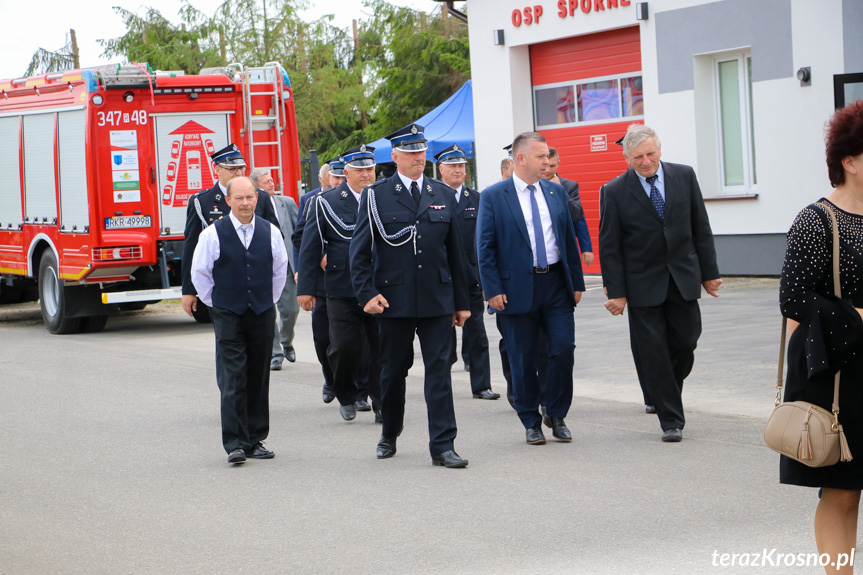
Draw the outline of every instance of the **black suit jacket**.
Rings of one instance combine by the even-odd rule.
[[[351,280],[349,261],[349,248],[353,231],[344,229],[339,222],[350,228],[356,224],[359,205],[345,180],[340,186],[324,191],[310,203],[302,236],[298,267],[298,294],[318,296],[319,287],[317,278],[323,256],[327,255],[327,264],[324,276],[324,290],[328,297],[356,300]],[[326,210],[328,204],[334,214]]]
[[[669,278],[673,279],[685,300],[694,300],[701,296],[701,282],[719,278],[713,237],[702,195],[693,169],[689,166],[662,162],[665,181],[665,220],[660,218],[635,172],[631,168],[603,186],[600,197],[600,220],[599,243],[603,281],[610,299],[626,297],[629,305],[636,307],[656,306],[665,302]]]
[[[182,268],[182,295],[196,295],[197,291],[191,281],[191,267],[192,259],[200,234],[204,228],[231,213],[218,182],[212,188],[198,193],[190,198],[187,208],[184,237]],[[265,219],[280,229],[280,224],[267,193],[259,190],[255,214]]]
[[[463,250],[457,221],[452,188],[437,180],[424,177],[419,207],[396,173],[388,179],[376,182],[365,188],[361,196],[358,221],[350,247],[350,261],[352,280],[357,299],[363,306],[379,293],[387,299],[389,307],[381,314],[383,318],[403,318],[434,317],[470,309]],[[400,246],[393,246],[382,238],[377,223],[369,218],[369,202],[373,191],[378,215],[387,235],[393,235],[410,226],[416,226],[415,242],[411,240],[411,233],[389,241]]]
[[[567,194],[569,211],[574,225],[584,218],[584,212],[580,201],[579,188],[579,184],[577,182],[560,177],[559,179]]]

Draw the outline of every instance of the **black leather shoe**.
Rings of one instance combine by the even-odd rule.
[[[340,405],[339,410],[342,417],[345,421],[350,421],[356,418],[356,408],[355,404],[349,404],[347,405]]]
[[[673,429],[665,430],[662,435],[662,442],[680,442],[682,439],[682,430],[678,428]]]
[[[463,468],[468,466],[468,460],[461,458],[454,450],[449,450],[442,453],[432,456],[432,462],[434,466],[444,466],[448,468]]]
[[[552,420],[547,414],[546,407],[541,404],[540,409],[542,417],[542,422],[547,428],[552,428],[553,424],[552,425]]]
[[[246,460],[246,456],[243,449],[238,448],[231,451],[228,455],[228,462],[232,464],[243,464]]]
[[[470,372],[470,363],[466,361],[464,363],[464,369],[466,372]]]
[[[491,389],[485,389],[473,394],[473,398],[483,399],[488,400],[495,400],[501,397],[499,393],[492,392]]]
[[[543,433],[541,426],[539,424],[535,426],[526,430],[526,442],[531,445],[538,445],[546,443],[546,439]]]
[[[356,404],[356,410],[365,412],[367,411],[371,411],[372,408],[366,399],[357,399]]]
[[[278,371],[282,369],[282,360],[277,358],[271,360],[270,370],[274,371]]]
[[[293,363],[296,361],[296,353],[294,348],[290,348],[289,350],[285,350],[285,358],[288,362]]]
[[[382,435],[377,445],[377,459],[385,459],[394,456],[396,452],[396,438],[386,438]]]
[[[328,385],[329,384],[324,384],[323,388],[322,393],[323,402],[328,404],[332,402],[335,398],[332,386]]]
[[[654,414],[656,413],[656,409],[654,405],[645,405],[645,409],[644,410],[646,414]]]
[[[376,410],[375,411],[375,415],[374,422],[377,424],[382,424],[382,413],[380,409]]]
[[[270,459],[274,457],[274,452],[266,449],[261,442],[259,442],[250,448],[246,449],[245,453],[246,457],[254,459]]]
[[[558,440],[562,442],[572,442],[572,436],[570,431],[565,424],[563,418],[552,417],[551,419],[552,435]]]

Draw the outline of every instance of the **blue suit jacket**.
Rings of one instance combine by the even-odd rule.
[[[353,286],[360,304],[364,305],[379,293],[387,299],[389,306],[382,314],[383,318],[399,317],[403,318],[436,317],[470,309],[466,271],[463,260],[464,256],[458,225],[452,188],[437,180],[425,177],[418,207],[396,173],[391,178],[373,183],[365,188],[361,195],[358,221],[350,247],[350,265]],[[387,235],[392,235],[411,225],[415,225],[417,230],[415,242],[409,241],[399,246],[392,246],[382,238],[377,224],[369,220],[369,199],[373,190],[381,223]],[[409,234],[391,242],[398,244],[409,238]]]
[[[480,203],[476,237],[481,282],[486,299],[506,293],[508,302],[501,314],[521,314],[529,312],[533,299],[533,254],[525,221],[512,178],[486,188],[480,195]],[[568,298],[575,307],[574,291],[584,291],[585,287],[574,228],[568,209],[566,192],[561,185],[542,179],[539,184],[549,209],[568,288]]]

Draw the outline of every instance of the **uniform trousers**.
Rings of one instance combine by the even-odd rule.
[[[293,349],[294,330],[299,312],[299,306],[297,301],[296,284],[293,279],[293,274],[289,271],[287,275],[286,284],[276,305],[278,312],[272,346],[272,359],[283,360],[287,351]]]
[[[396,438],[403,428],[406,385],[406,378],[413,361],[413,343],[415,335],[419,336],[425,371],[424,392],[427,408],[430,452],[433,456],[453,449],[457,429],[454,411],[450,366],[451,336],[452,314],[440,316],[419,318],[379,318],[382,410],[382,435],[387,438]]]
[[[517,412],[526,430],[540,424],[542,418],[538,410],[541,400],[545,400],[547,414],[551,417],[565,418],[572,403],[574,354],[574,320],[573,307],[567,293],[568,289],[562,266],[558,265],[547,273],[533,275],[533,300],[530,310],[523,314],[500,314],[512,374],[514,403]],[[547,337],[548,362],[544,398],[540,390],[535,352],[537,335],[541,330]]]
[[[318,295],[315,306],[312,311],[312,328],[313,342],[318,360],[322,367],[322,371],[326,386],[333,386],[334,377],[327,356],[327,351],[330,345],[329,328],[329,322],[327,306],[327,300],[325,296]]]
[[[365,313],[356,300],[327,297],[327,304],[329,319],[330,343],[327,353],[328,360],[333,374],[333,391],[341,406],[354,403],[360,395],[358,376],[364,360],[368,360],[368,385],[366,393],[371,397],[373,409],[380,409],[380,378],[378,325],[373,315]],[[364,353],[364,348],[368,348],[368,353]]]
[[[697,300],[685,301],[674,281],[670,276],[666,300],[658,306],[640,307],[629,306],[630,333],[638,352],[637,356],[649,395],[653,400],[662,429],[683,429],[685,422],[682,403],[682,391],[684,379],[691,373],[694,362],[694,353],[702,328],[700,310]]]
[[[484,315],[485,307],[481,293],[472,294],[470,309],[471,315],[465,323],[462,329],[462,353],[465,363],[470,363],[470,379],[472,393],[477,394],[483,390],[491,388],[490,375],[489,344],[484,323]],[[451,355],[456,354],[456,346],[455,328],[453,328],[452,347]]]
[[[218,370],[221,381],[221,413],[222,439],[225,450],[229,453],[237,448],[248,449],[267,437],[269,429],[268,395],[270,371],[271,347],[274,331],[275,307],[271,308],[259,315],[249,310],[240,315],[215,305],[211,310],[218,352]]]

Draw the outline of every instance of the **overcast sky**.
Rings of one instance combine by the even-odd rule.
[[[121,36],[126,31],[121,19],[111,7],[118,6],[144,14],[143,6],[156,8],[168,19],[178,23],[179,0],[87,0],[83,2],[72,0],[0,0],[0,22],[4,22],[4,29],[0,37],[0,79],[22,77],[37,47],[55,51],[64,46],[69,29],[75,29],[79,48],[81,64],[84,68],[112,62],[99,57],[103,50],[96,40]],[[353,18],[362,19],[364,9],[361,0],[310,0],[311,7],[304,14],[305,20],[313,20],[325,14],[335,14],[334,24],[343,28],[349,27]],[[435,0],[387,0],[392,4],[412,7],[430,12],[440,5]],[[210,16],[224,0],[192,0],[191,4]]]

